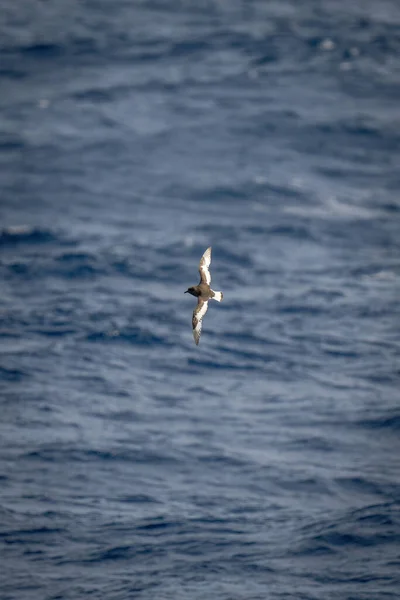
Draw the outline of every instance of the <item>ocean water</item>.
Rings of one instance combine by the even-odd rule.
[[[0,334],[0,600],[152,599],[169,600],[381,600],[400,597],[400,10],[399,1],[289,0],[197,0],[71,0],[3,0],[0,17]],[[198,261],[207,246],[213,246],[212,287],[224,291],[224,302],[210,306],[198,348],[192,340],[191,315],[196,300],[183,292],[198,281]]]

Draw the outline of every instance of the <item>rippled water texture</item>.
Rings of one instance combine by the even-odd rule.
[[[399,597],[400,486],[400,307],[400,108],[400,4],[396,1],[303,1],[75,1],[3,0],[0,18],[0,318],[0,515],[0,600],[152,599],[235,600],[382,600]],[[209,307],[199,347],[193,343],[190,320],[195,300],[182,292],[197,283],[199,258],[209,245],[213,246],[212,286],[224,292],[224,302]]]

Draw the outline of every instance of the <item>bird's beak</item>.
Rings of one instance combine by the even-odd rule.
[[[188,293],[188,290],[187,290],[183,293]]]

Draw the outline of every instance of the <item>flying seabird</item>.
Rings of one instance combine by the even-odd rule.
[[[202,320],[208,309],[208,300],[213,299],[219,302],[223,301],[223,293],[220,291],[213,291],[210,286],[211,278],[209,268],[211,261],[211,246],[204,253],[200,261],[199,265],[200,281],[198,285],[189,288],[185,293],[189,293],[198,298],[198,302],[193,312],[192,320],[193,334],[196,345],[200,344],[199,343],[202,327]]]

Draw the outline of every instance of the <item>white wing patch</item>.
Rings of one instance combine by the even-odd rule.
[[[219,291],[214,291],[212,290],[214,293],[213,299],[219,302],[221,302],[222,301],[224,296],[223,297],[223,292]]]
[[[200,261],[199,267],[199,271],[201,280],[201,282],[210,285],[211,281],[211,277],[209,269],[211,262],[211,247],[209,247],[204,253]]]
[[[194,310],[192,320],[193,334],[196,345],[198,345],[200,339],[202,328],[202,320],[207,311],[208,307],[208,302],[199,301]]]

